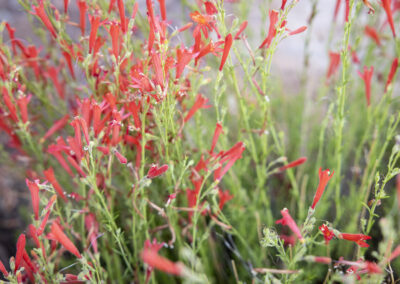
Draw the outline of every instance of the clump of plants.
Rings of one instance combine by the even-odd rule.
[[[304,15],[304,26],[294,26],[288,18],[302,1],[263,2],[204,0],[191,2],[100,0],[53,1],[47,0],[18,0],[32,24],[35,41],[20,38],[11,23],[1,23],[0,54],[0,132],[7,142],[2,145],[1,162],[26,175],[26,193],[30,196],[29,223],[16,238],[16,255],[0,265],[4,280],[13,283],[306,283],[394,282],[399,279],[400,256],[400,168],[399,103],[397,74],[400,43],[396,35],[400,20],[400,1],[337,0],[327,41],[329,66],[319,79],[317,94],[308,91],[311,50],[310,42],[320,2],[312,0],[310,15]],[[299,87],[289,94],[282,78],[274,74],[275,55],[281,41],[290,41],[294,37],[302,37],[304,45],[304,62]],[[252,25],[253,10],[261,11],[264,25]]]

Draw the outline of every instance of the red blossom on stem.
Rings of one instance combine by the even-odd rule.
[[[313,262],[326,264],[330,264],[332,263],[332,259],[329,257],[316,256],[308,255],[309,256],[305,256],[305,260]]]
[[[350,8],[350,0],[345,0],[345,18],[346,24],[349,20]]]
[[[25,250],[26,239],[25,234],[21,234],[18,239],[17,242],[17,249],[15,259],[15,265],[14,272],[16,272],[20,266],[22,258],[23,258],[23,254]]]
[[[329,170],[329,169],[322,171],[322,168],[320,168],[319,171],[319,184],[316,191],[311,208],[314,210],[323,193],[328,182],[332,177],[334,173],[334,171],[333,170],[331,174]]]
[[[303,243],[305,241],[298,226],[289,213],[289,211],[287,208],[283,208],[285,209],[281,210],[281,213],[283,217],[282,219],[276,221],[276,224],[280,224],[288,226],[300,241],[301,242]]]
[[[39,219],[39,188],[38,184],[27,179],[26,180],[26,184],[28,187],[30,191],[31,195],[32,205],[35,217],[35,221]]]
[[[39,6],[35,6],[33,5],[32,7],[34,11],[34,12],[31,13],[33,14],[40,18],[40,19],[46,27],[50,32],[54,38],[57,38],[57,34],[54,28],[45,11],[44,7],[43,0],[39,0]]]
[[[182,275],[183,271],[182,265],[179,263],[175,263],[159,255],[158,254],[156,249],[150,248],[152,249],[144,249],[141,254],[142,260],[150,266],[166,273],[176,275]]]
[[[391,83],[392,82],[395,75],[397,71],[398,65],[398,58],[395,58],[392,63],[391,66],[391,67],[385,86],[385,92],[387,91],[388,87]]]
[[[220,167],[214,171],[214,180],[221,180],[228,170],[233,166],[236,161],[242,157],[242,154],[245,149],[243,142],[238,142],[229,150],[228,151],[219,153],[220,154],[217,155],[221,157],[219,161]],[[225,161],[227,163],[224,165]]]
[[[336,3],[334,13],[334,20],[336,19],[338,14],[341,2],[341,0],[336,0]]]
[[[213,137],[212,142],[211,148],[209,153],[212,154],[216,146],[218,139],[220,135],[223,131],[222,126],[220,123],[217,123],[216,126]]]
[[[65,116],[55,122],[51,128],[47,131],[41,140],[42,142],[44,141],[56,132],[61,129],[67,124],[69,119],[69,115],[67,113]]]
[[[362,73],[359,71],[358,70],[358,74],[364,81],[366,95],[367,105],[370,106],[371,90],[371,81],[374,69],[374,68],[372,65],[368,70],[368,66],[364,66],[364,73]]]
[[[80,15],[80,23],[81,35],[84,36],[85,32],[86,23],[86,19],[87,5],[85,0],[77,0],[77,6],[79,7]]]
[[[229,190],[222,191],[222,189],[219,189],[218,193],[219,195],[219,209],[222,210],[223,206],[224,208],[225,203],[232,199],[234,196],[229,193]]]
[[[122,31],[125,35],[126,32],[127,26],[125,15],[125,10],[123,0],[118,0],[117,3],[120,16],[121,27]]]
[[[89,20],[91,25],[91,29],[89,37],[89,53],[92,53],[93,51],[93,50],[97,36],[97,32],[100,25],[100,16],[95,16],[89,15]]]
[[[270,9],[269,14],[270,23],[267,37],[264,40],[259,47],[259,49],[265,47],[265,46],[268,48],[276,34],[276,26],[278,19],[279,12],[275,10],[271,10]]]
[[[327,80],[336,72],[339,66],[340,62],[340,54],[335,52],[329,52],[329,56],[330,60],[329,67],[326,76]]]
[[[201,108],[208,108],[211,106],[206,105],[208,101],[208,99],[201,94],[198,94],[196,98],[196,100],[194,104],[187,114],[184,119],[184,123],[185,123]]]
[[[121,164],[126,164],[127,162],[127,158],[126,158],[116,150],[115,149],[114,153],[117,158]]]
[[[320,226],[319,229],[322,233],[324,237],[326,245],[328,245],[330,241],[335,235],[334,235],[333,231],[331,231],[327,225],[324,224]]]
[[[232,45],[233,39],[231,34],[228,34],[225,39],[225,41],[223,53],[221,60],[220,67],[219,66],[219,71],[223,71],[222,70],[227,58]]]
[[[204,2],[206,13],[209,15],[217,14],[218,12],[217,8],[215,6],[212,2],[208,1]]]
[[[372,27],[367,25],[364,30],[365,34],[375,41],[375,43],[379,46],[381,46],[381,43],[379,35],[377,31]]]
[[[248,21],[244,21],[240,26],[238,31],[237,32],[234,37],[235,40],[237,40],[241,37],[240,36],[242,33],[246,28],[248,24]]]
[[[168,169],[168,165],[166,164],[159,167],[157,166],[159,165],[152,165],[149,170],[146,176],[151,179],[161,175],[167,171]]]
[[[2,261],[0,259],[0,270],[6,278],[7,276],[8,278],[8,272],[5,267]]]
[[[81,258],[81,255],[78,250],[68,237],[64,234],[61,228],[57,222],[53,222],[51,229],[51,232],[54,238],[63,246],[70,252],[76,256],[76,257]]]
[[[163,21],[166,21],[166,11],[165,0],[158,0],[160,8],[161,17]]]
[[[396,34],[393,19],[391,7],[391,0],[381,0],[382,4],[383,7],[386,13],[388,22],[389,22],[390,27],[392,31],[393,37],[396,37]]]
[[[295,30],[289,31],[289,36],[290,36],[294,35],[299,34],[307,30],[307,26],[302,26],[300,27]]]
[[[281,8],[279,9],[284,10],[286,5],[287,0],[282,0],[281,7]]]
[[[99,225],[96,219],[95,214],[91,213],[90,213],[85,216],[85,226],[88,231],[88,238],[90,241],[91,246],[92,246],[95,253],[97,253],[98,252],[97,237],[99,229]]]
[[[55,190],[61,197],[65,201],[67,201],[67,199],[62,188],[55,177],[53,168],[51,166],[50,168],[46,170],[43,172],[47,180],[51,183]]]
[[[338,237],[341,239],[342,239],[355,242],[358,245],[362,247],[369,247],[369,245],[365,242],[363,241],[371,239],[371,237],[366,235],[360,234],[354,234],[344,233],[340,233]]]
[[[47,207],[43,210],[46,212],[44,217],[43,218],[41,223],[36,233],[37,236],[39,236],[43,233],[49,217],[52,209],[52,207],[55,202],[57,198],[57,196],[55,195],[53,195],[50,200],[46,206]]]
[[[306,162],[307,160],[307,158],[306,157],[302,157],[294,161],[287,164],[288,165],[283,166],[278,169],[280,171],[284,171],[284,170],[298,166]]]

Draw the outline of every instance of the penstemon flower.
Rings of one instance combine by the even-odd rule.
[[[354,234],[344,233],[340,233],[338,236],[338,238],[354,242],[358,245],[362,247],[369,247],[369,245],[364,241],[371,239],[371,237],[366,235],[360,234]]]
[[[153,246],[152,248],[146,248],[142,251],[141,256],[143,260],[143,262],[147,263],[150,267],[160,270],[169,274],[178,275],[182,275],[183,271],[183,266],[179,263],[175,263],[163,257],[162,257],[157,253],[158,249]]]
[[[335,235],[333,232],[334,231],[331,231],[327,225],[324,224],[320,226],[319,229],[322,233],[324,237],[326,245],[328,245],[330,241]]]
[[[324,191],[328,182],[332,177],[334,173],[335,172],[330,173],[330,171],[329,169],[322,171],[322,168],[320,168],[319,171],[319,184],[317,188],[316,192],[314,196],[313,202],[311,206],[311,209],[314,210]]]
[[[15,265],[14,272],[16,272],[20,266],[21,262],[23,258],[23,254],[25,250],[26,239],[25,234],[21,234],[18,239],[17,242],[17,249],[15,259]]]
[[[364,73],[362,73],[358,71],[359,76],[364,80],[365,90],[367,105],[370,106],[371,90],[371,81],[374,69],[374,68],[372,65],[368,70],[368,66],[364,66]]]
[[[289,213],[289,211],[287,208],[283,208],[285,209],[281,210],[281,213],[283,217],[282,219],[276,221],[276,224],[280,224],[288,226],[300,241],[302,243],[306,242],[305,241],[298,226]]]
[[[70,252],[76,256],[76,257],[80,258],[82,257],[78,250],[68,237],[64,234],[59,224],[58,224],[56,220],[52,225],[51,230],[52,237],[56,240]]]

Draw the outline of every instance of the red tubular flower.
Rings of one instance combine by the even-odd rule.
[[[282,0],[281,7],[280,9],[283,10],[285,9],[285,7],[287,0]]]
[[[350,9],[350,0],[345,0],[345,19],[346,23],[347,23],[349,19]]]
[[[240,160],[242,154],[245,149],[243,142],[238,142],[238,143],[234,145],[231,149],[223,153],[219,162],[221,166],[214,172],[214,180],[221,180],[222,178],[226,173],[234,164],[239,158]],[[222,165],[226,162],[225,166]]]
[[[327,245],[328,245],[330,241],[335,235],[334,235],[333,231],[331,231],[327,225],[324,224],[320,226],[319,229],[323,234],[326,244]]]
[[[57,38],[57,34],[51,22],[46,14],[44,7],[43,0],[39,0],[39,6],[35,6],[33,5],[32,7],[34,11],[34,12],[31,13],[33,14],[40,18],[40,19],[46,27],[50,32],[54,38]]]
[[[268,34],[264,41],[262,43],[259,47],[259,48],[263,48],[265,46],[269,47],[272,41],[276,34],[276,25],[278,20],[279,12],[275,10],[270,10],[269,13],[270,24]]]
[[[338,53],[333,52],[329,52],[330,62],[326,77],[327,79],[328,80],[337,70],[339,66],[340,62],[340,54]]]
[[[376,30],[374,28],[367,25],[366,27],[365,25],[364,33],[372,39],[373,39],[378,46],[381,46],[381,43],[379,35]]]
[[[81,255],[78,250],[75,246],[66,235],[65,235],[57,222],[53,222],[51,229],[51,232],[54,238],[63,246],[70,252],[76,256],[76,257],[81,258]]]
[[[382,1],[382,5],[387,15],[387,19],[391,28],[393,36],[394,37],[396,37],[396,34],[393,19],[391,7],[391,0],[380,0]]]
[[[114,153],[117,158],[121,164],[125,164],[127,163],[127,159],[121,154],[116,150],[115,149]]]
[[[392,82],[397,70],[398,66],[398,58],[395,58],[392,63],[391,67],[387,80],[385,87],[385,92],[386,92],[388,87],[391,83]]]
[[[188,23],[182,27],[178,29],[178,33],[179,31],[180,33],[190,28],[190,26],[191,28],[193,24],[194,23],[190,22]]]
[[[41,244],[38,238],[36,227],[33,225],[31,224],[28,226],[29,230],[29,235],[33,240],[37,248],[40,248],[41,246]]]
[[[164,83],[164,72],[162,68],[162,64],[161,59],[159,54],[155,52],[152,52],[151,56],[152,60],[152,65],[154,69],[155,74],[155,78],[156,84],[160,85],[163,89]]]
[[[119,46],[120,48],[119,39],[119,33],[120,29],[118,23],[113,21],[113,22],[110,23],[110,27],[109,32],[111,37],[112,43],[112,47],[113,55],[114,55],[116,59],[118,59],[119,53]]]
[[[17,242],[17,248],[15,260],[15,265],[14,272],[16,272],[20,266],[23,255],[25,249],[26,239],[25,234],[21,234],[18,239]]]
[[[68,11],[68,8],[69,0],[64,0],[64,11],[66,15]]]
[[[362,73],[358,71],[358,75],[364,80],[366,95],[367,105],[370,106],[371,88],[371,81],[374,69],[372,65],[368,70],[367,66],[364,66],[364,71],[363,75]]]
[[[38,184],[27,179],[26,180],[26,184],[28,187],[30,191],[31,195],[32,205],[35,217],[35,221],[39,219],[39,188]]]
[[[228,190],[222,191],[222,189],[219,189],[218,194],[219,192],[219,208],[221,211],[227,201],[231,200],[234,196],[230,194]]]
[[[290,36],[294,35],[299,34],[307,30],[307,26],[302,26],[300,27],[295,30],[289,31],[289,36]]]
[[[14,34],[15,33],[15,29],[10,26],[8,22],[7,23],[6,21],[5,26],[9,34],[9,38],[11,42],[12,46],[13,53],[15,56],[17,52],[16,49],[16,42]]]
[[[43,233],[49,217],[52,209],[53,205],[57,199],[57,196],[55,195],[53,195],[50,200],[46,206],[44,210],[46,212],[38,229],[36,232],[37,236],[39,236]]]
[[[193,33],[193,37],[200,36],[200,31],[202,31],[206,40],[208,37],[208,31],[213,29],[213,27],[215,27],[213,17],[209,15],[204,15],[199,12],[200,11],[196,11],[192,13],[190,13],[190,15],[191,19],[198,24],[194,30]]]
[[[220,135],[223,131],[222,126],[220,123],[217,123],[216,126],[213,137],[212,141],[212,145],[209,153],[212,154],[215,148],[217,142]]]
[[[228,34],[225,39],[225,41],[223,53],[221,60],[220,67],[219,66],[219,71],[222,71],[222,69],[225,63],[232,45],[233,39],[231,34]]]
[[[279,168],[279,171],[284,171],[284,170],[298,166],[306,162],[307,160],[307,158],[306,157],[302,157],[294,161],[289,163],[286,165]]]
[[[167,171],[168,169],[168,165],[166,164],[159,167],[158,166],[153,164],[150,168],[146,176],[151,179],[161,175]]]
[[[68,122],[69,118],[69,116],[67,113],[65,116],[55,122],[51,128],[47,131],[41,140],[41,142],[42,142],[48,138],[53,134],[64,127]]]
[[[5,267],[2,261],[0,259],[0,270],[6,278],[7,276],[8,278],[8,272]]]
[[[125,10],[123,0],[118,0],[117,3],[120,16],[121,27],[122,31],[125,35],[126,32],[127,26],[125,15]]]
[[[217,8],[215,6],[212,2],[208,1],[204,2],[206,13],[209,15],[217,14],[218,12]]]
[[[96,219],[95,214],[91,213],[90,213],[85,216],[85,226],[88,231],[88,238],[90,241],[91,246],[92,246],[95,253],[97,253],[98,252],[97,237],[99,229],[99,225]]]
[[[305,260],[313,262],[326,264],[330,264],[332,263],[332,259],[329,257],[325,257],[317,256],[307,255],[309,256],[305,256]]]
[[[329,169],[322,171],[321,167],[319,170],[319,184],[317,188],[316,194],[315,194],[311,208],[314,210],[323,193],[328,182],[332,177],[334,173],[334,171],[332,171],[331,175]]]
[[[191,61],[193,57],[193,53],[191,51],[186,49],[182,47],[183,48],[178,48],[176,54],[177,59],[176,70],[176,74],[175,78],[177,79],[180,78],[187,64]]]
[[[175,263],[159,255],[158,254],[156,249],[144,249],[141,254],[141,256],[142,260],[150,266],[157,269],[167,273],[169,274],[178,275],[182,275],[183,271],[182,267],[179,263]]]
[[[12,102],[7,89],[4,85],[3,88],[3,98],[4,102],[7,107],[9,111],[9,114],[11,118],[14,122],[18,122],[18,118],[16,109],[13,103]]]
[[[27,107],[29,100],[26,95],[21,95],[17,100],[17,104],[19,108],[20,113],[23,124],[24,123],[28,122],[28,112]]]
[[[208,108],[211,106],[207,106],[208,99],[201,94],[198,94],[196,98],[196,100],[194,104],[187,114],[184,119],[184,123],[185,123],[201,108]]]
[[[247,20],[246,22],[245,20],[240,26],[238,32],[235,34],[234,39],[237,40],[241,37],[240,36],[242,33],[246,28],[248,24]]]
[[[161,17],[163,21],[166,21],[166,11],[165,0],[158,0],[160,8]]]
[[[393,251],[388,259],[389,262],[398,257],[399,255],[400,257],[400,245],[398,245]]]
[[[85,0],[76,0],[77,2],[77,6],[79,7],[80,15],[80,27],[82,36],[84,36],[85,33],[86,19],[87,5]]]
[[[334,20],[336,19],[338,14],[341,2],[341,0],[337,0],[336,3],[334,13]]]
[[[301,242],[303,243],[305,241],[301,234],[301,232],[296,223],[293,219],[289,213],[289,210],[286,208],[285,207],[282,211],[281,209],[281,213],[283,217],[282,219],[276,221],[276,224],[280,224],[288,226],[300,241]]]
[[[64,201],[67,201],[67,199],[62,188],[55,177],[53,168],[51,166],[50,168],[46,170],[43,172],[48,182],[51,183],[55,190],[61,197]]]
[[[369,247],[369,245],[365,242],[363,241],[371,239],[371,237],[366,235],[360,234],[354,234],[344,233],[340,233],[338,237],[341,239],[342,239],[355,242],[358,245],[362,247]]]
[[[95,43],[97,35],[97,32],[100,25],[100,16],[95,16],[89,15],[89,19],[91,26],[91,31],[89,37],[89,53],[92,53]]]

